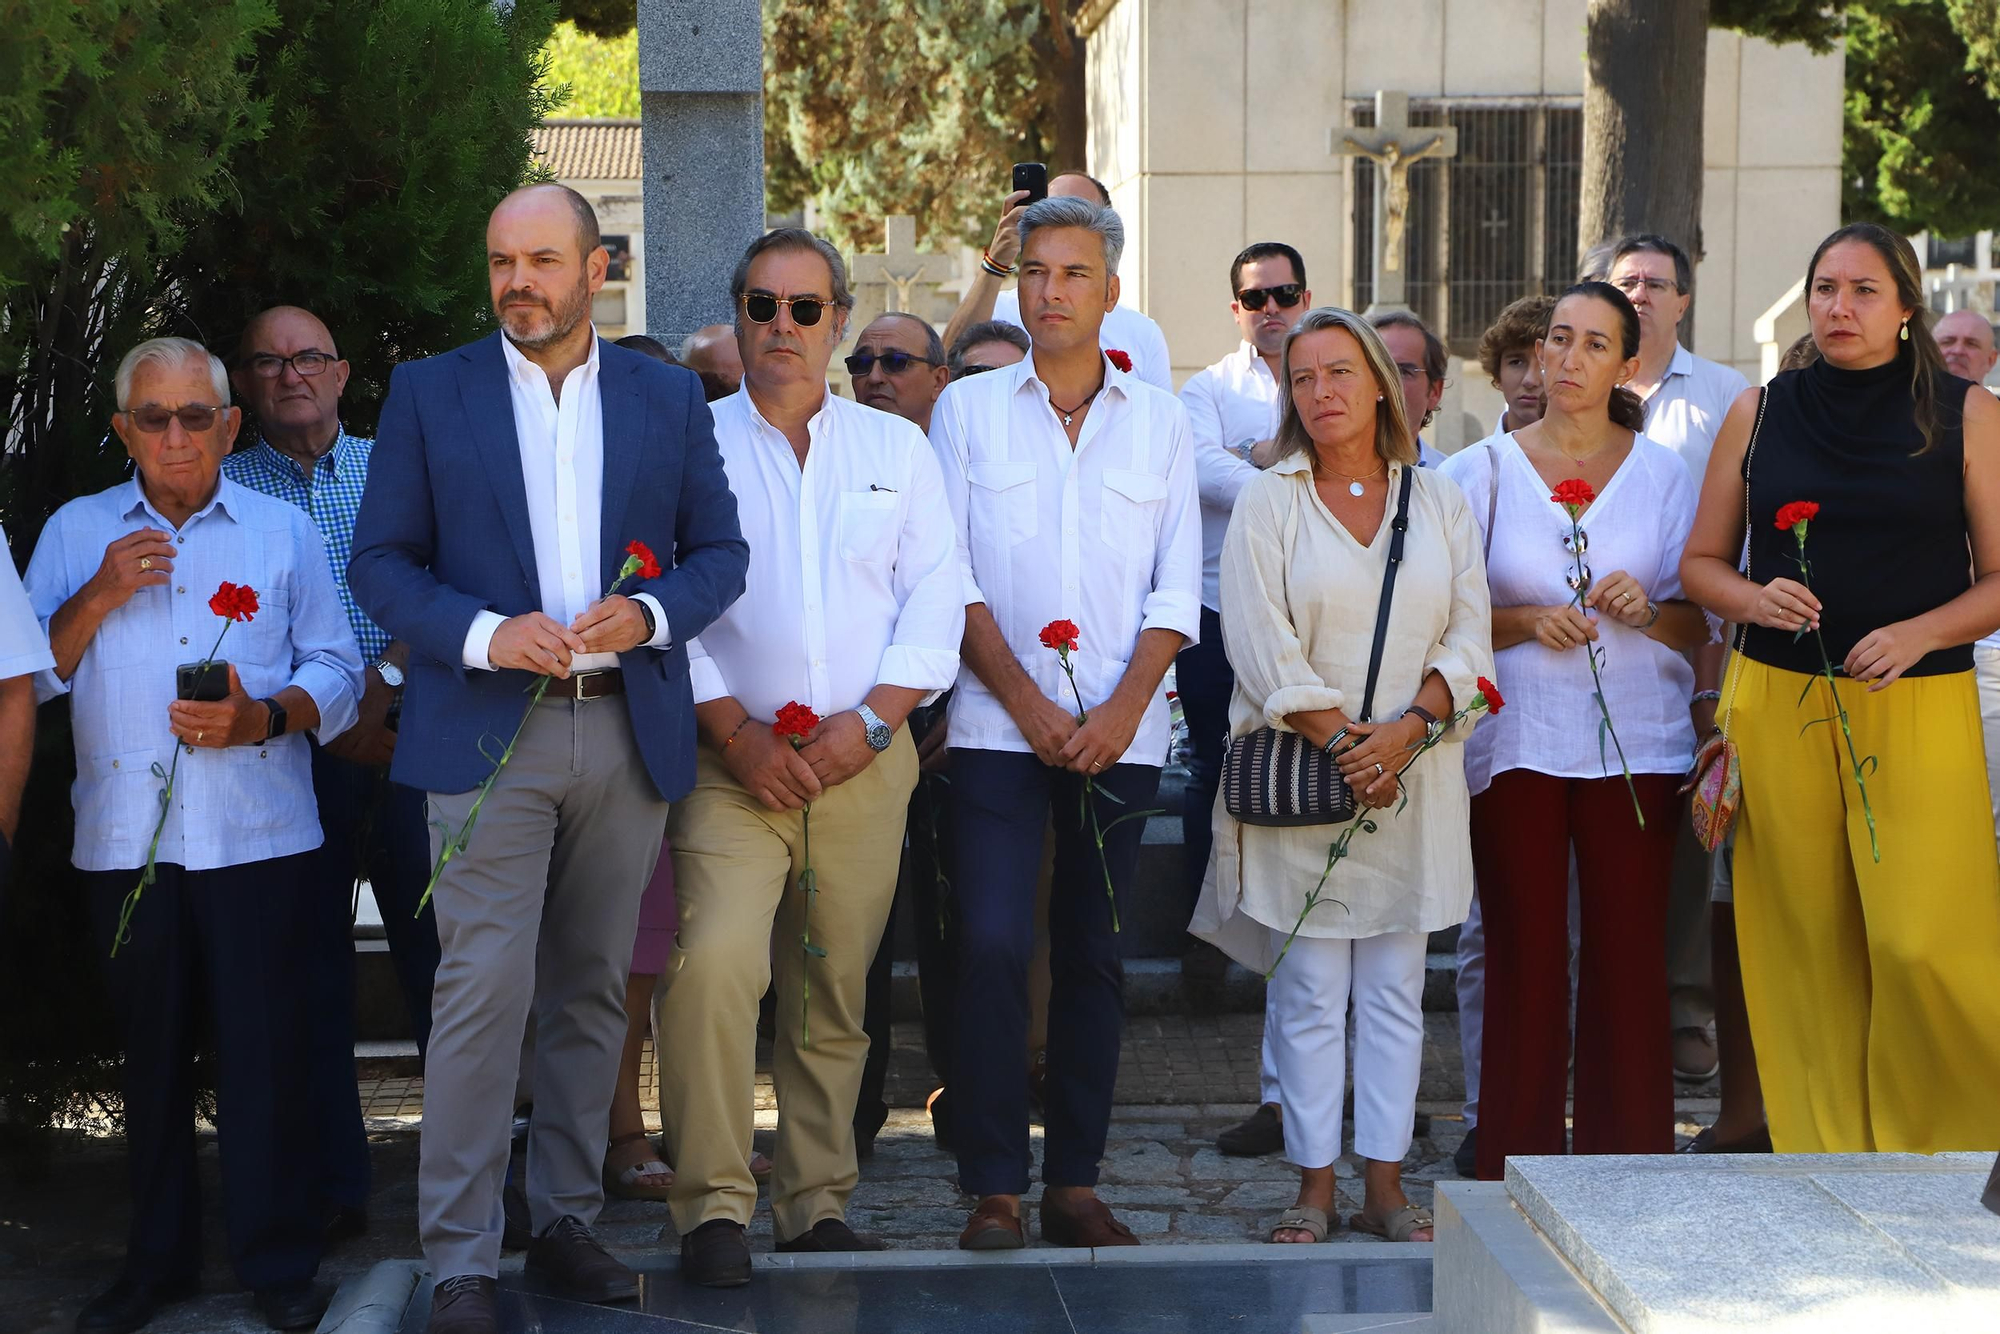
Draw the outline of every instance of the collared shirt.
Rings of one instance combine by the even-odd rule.
[[[1729,407],[1748,386],[1746,378],[1733,368],[1699,358],[1678,343],[1666,375],[1645,401],[1644,436],[1672,450],[1685,463],[1699,493],[1713,445]]]
[[[1046,698],[1077,710],[1056,653],[1040,644],[1039,633],[1052,620],[1068,619],[1080,627],[1079,650],[1070,656],[1085,710],[1106,700],[1123,676],[1143,629],[1173,630],[1193,645],[1199,636],[1201,542],[1195,470],[1186,412],[1176,398],[1105,362],[1105,381],[1072,447],[1031,357],[1015,365],[949,385],[933,412],[931,438],[944,472],[964,572],[966,601],[986,603],[1010,649]],[[1022,752],[1032,749],[1000,701],[970,672],[963,673],[949,715],[949,745]],[[1169,718],[1164,692],[1155,691],[1124,761],[1159,766],[1166,758]]]
[[[1118,349],[1128,354],[1133,362],[1133,374],[1167,392],[1173,392],[1171,357],[1164,334],[1157,322],[1136,309],[1121,302],[1106,313],[1100,329],[1100,347],[1106,350]],[[1017,288],[998,293],[992,318],[1024,328]]]
[[[1192,376],[1178,394],[1188,416],[1200,505],[1203,546],[1202,565],[1202,604],[1219,612],[1219,566],[1221,550],[1235,502],[1242,489],[1259,471],[1249,460],[1251,446],[1275,436],[1283,407],[1280,389],[1267,362],[1252,343],[1243,340],[1236,351]]]
[[[239,485],[298,506],[309,515],[325,541],[338,595],[366,663],[380,658],[391,637],[362,612],[352,595],[347,575],[355,522],[365,488],[374,441],[347,433],[343,426],[338,429],[333,445],[309,472],[295,459],[264,441],[225,457],[221,473]]]
[[[26,676],[53,667],[53,659],[43,627],[35,616],[11,557],[0,564],[0,681]],[[0,553],[11,553],[4,529],[0,528]]]
[[[593,329],[587,361],[567,374],[559,402],[543,369],[525,357],[504,334],[500,341],[507,365],[511,404],[523,474],[542,612],[567,627],[606,592],[598,586],[604,457],[598,340]],[[465,639],[464,665],[491,671],[490,642],[505,618],[488,609],[476,614]],[[662,649],[672,642],[663,607],[648,593],[637,594],[654,612],[655,633],[646,646]],[[617,667],[616,653],[575,654],[569,666],[572,673]]]
[[[49,519],[24,582],[42,626],[97,573],[109,543],[146,527],[175,533],[170,583],[145,587],[104,619],[66,683],[50,669],[36,675],[39,699],[69,693],[78,775],[71,792],[77,820],[72,862],[83,871],[124,870],[143,867],[176,746],[167,709],[176,696],[176,667],[214,656],[234,665],[246,694],[261,700],[295,684],[313,698],[321,717],[315,735],[327,741],[354,724],[361,685],[362,659],[336,591],[323,540],[302,510],[222,478],[212,499],[176,530],[146,498],[137,479],[66,504]],[[219,749],[181,746],[158,861],[198,871],[311,851],[322,843],[306,735],[290,732],[268,741]],[[227,623],[211,613],[207,602],[223,581],[249,586],[258,594],[259,610],[245,622]]]
[[[691,683],[695,702],[733,696],[754,719],[769,720],[787,702],[805,703],[823,717],[855,708],[878,683],[939,693],[957,678],[965,601],[942,477],[924,434],[905,419],[829,394],[808,424],[809,448],[802,467],[787,437],[760,414],[746,387],[713,405],[716,438],[751,554],[744,595],[689,645]]]

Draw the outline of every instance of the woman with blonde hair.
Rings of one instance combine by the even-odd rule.
[[[1350,1225],[1400,1241],[1430,1240],[1432,1217],[1404,1195],[1399,1167],[1411,1144],[1423,1037],[1421,1001],[1428,933],[1463,920],[1472,889],[1464,767],[1455,748],[1409,756],[1468,703],[1491,666],[1488,599],[1477,528],[1457,487],[1418,463],[1395,364],[1376,331],[1352,312],[1324,307],[1305,314],[1283,345],[1283,406],[1273,467],[1248,483],[1235,506],[1221,558],[1222,632],[1236,679],[1229,717],[1232,747],[1263,728],[1295,733],[1333,756],[1362,806],[1375,808],[1374,831],[1355,833],[1346,856],[1327,871],[1334,824],[1279,827],[1237,821],[1226,791],[1215,807],[1215,850],[1191,930],[1271,978],[1266,1033],[1281,1090],[1286,1154],[1302,1174],[1297,1202],[1272,1229],[1273,1242],[1323,1241],[1335,1206],[1334,1164],[1341,1154],[1346,1015],[1351,995],[1356,1013],[1355,1150],[1364,1160],[1365,1206]]]

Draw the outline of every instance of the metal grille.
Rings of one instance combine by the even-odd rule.
[[[1475,355],[1480,336],[1505,305],[1522,296],[1559,290],[1573,277],[1577,245],[1582,127],[1581,107],[1558,102],[1498,103],[1411,101],[1412,126],[1454,125],[1458,130],[1458,153],[1450,159],[1421,161],[1410,170],[1411,204],[1405,246],[1408,299],[1412,308],[1462,356]],[[1373,297],[1375,163],[1356,157],[1353,269],[1356,306],[1364,309]],[[1373,101],[1350,103],[1351,123],[1359,129],[1374,126]]]

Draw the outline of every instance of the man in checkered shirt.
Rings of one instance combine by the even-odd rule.
[[[338,406],[350,372],[325,324],[306,309],[279,305],[255,316],[243,332],[231,370],[233,388],[254,419],[258,438],[224,459],[223,474],[240,485],[296,505],[308,513],[325,541],[335,583],[367,667],[358,723],[312,756],[314,783],[325,840],[321,853],[322,878],[310,888],[311,966],[303,980],[313,1024],[310,1097],[317,1116],[314,1149],[299,1156],[320,1170],[329,1242],[365,1231],[369,1160],[353,1065],[355,993],[352,908],[357,876],[370,880],[421,1052],[427,1042],[439,945],[433,911],[414,915],[429,872],[430,854],[423,793],[390,781],[387,768],[395,747],[394,705],[399,701],[407,653],[357,607],[345,572],[374,444],[343,429]]]

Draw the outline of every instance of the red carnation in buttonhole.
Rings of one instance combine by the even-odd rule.
[[[626,548],[627,555],[637,559],[640,563],[637,573],[640,578],[649,580],[659,578],[663,572],[653,551],[642,542],[634,540]]]
[[[1076,624],[1067,620],[1054,620],[1042,629],[1039,636],[1041,644],[1060,653],[1072,652],[1077,650],[1080,629]]]
[[[1573,518],[1584,508],[1593,503],[1596,498],[1594,490],[1587,481],[1580,478],[1571,478],[1563,481],[1557,485],[1551,495],[1551,500],[1568,511]]]
[[[1108,349],[1105,354],[1109,361],[1122,372],[1128,373],[1132,372],[1132,361],[1128,354],[1121,350],[1115,349]]]
[[[1777,512],[1775,526],[1782,530],[1791,530],[1803,540],[1804,534],[1802,530],[1817,514],[1820,507],[1815,501],[1792,501],[1781,506]]]
[[[254,589],[224,581],[210,599],[208,604],[212,613],[229,621],[251,621],[259,609],[259,599]]]
[[[810,707],[791,701],[780,708],[772,725],[774,732],[779,736],[790,740],[795,748],[802,744],[820,724],[821,719]]]

